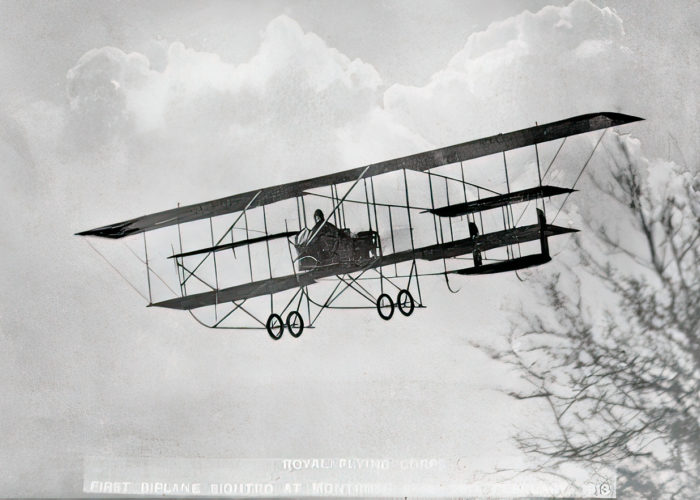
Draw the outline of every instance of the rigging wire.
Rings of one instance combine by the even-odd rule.
[[[148,298],[123,275],[103,254],[87,239],[83,239],[114,271],[125,281],[125,282],[145,300],[148,301]]]
[[[150,269],[150,273],[157,277],[177,298],[181,294],[176,293],[164,279],[151,268]],[[123,245],[143,264],[147,265],[145,261],[127,244],[122,240]],[[178,277],[179,275],[179,269],[178,271]],[[173,254],[175,253],[173,249]]]
[[[605,129],[601,135],[592,151],[575,180],[571,188],[574,189],[577,183],[580,179],[585,169],[589,163],[602,140],[608,129]],[[552,220],[552,224],[555,221],[569,197],[571,193],[567,193],[565,198],[555,216]]]
[[[551,168],[559,153],[563,147],[563,146],[566,141],[567,137],[565,136],[553,157],[544,173],[540,179],[540,183],[544,179]],[[529,207],[530,201],[528,201],[525,207],[516,221],[515,226],[519,223],[527,209]]]
[[[560,145],[550,163],[542,176],[543,180],[547,173],[548,173],[557,157],[563,146],[566,141],[567,137],[564,137],[561,144]]]

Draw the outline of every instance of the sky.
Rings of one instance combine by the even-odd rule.
[[[522,459],[509,438],[514,427],[538,422],[544,411],[530,403],[515,403],[502,392],[520,384],[516,376],[472,345],[508,335],[508,306],[531,295],[528,285],[508,275],[464,282],[460,293],[452,296],[439,281],[425,283],[428,307],[407,320],[380,323],[373,313],[331,313],[297,343],[288,338],[273,345],[265,333],[239,333],[204,330],[182,312],[148,309],[138,295],[73,232],[138,215],[360,165],[593,111],[619,111],[647,119],[620,130],[632,135],[644,157],[697,166],[699,133],[697,115],[699,9],[697,2],[640,2],[575,0],[571,2],[244,2],[0,2],[0,138],[3,260],[1,264],[0,359],[4,374],[0,422],[5,442],[0,453],[0,490],[11,495],[74,493],[80,489],[84,456],[249,457],[323,456],[459,456],[483,470]],[[596,139],[586,136],[566,151],[552,177],[570,185],[583,158]],[[576,221],[600,207],[581,193],[564,222]],[[484,170],[474,170],[476,179],[494,181]],[[555,153],[551,145],[542,150],[546,158]],[[567,253],[565,240],[555,250]]]

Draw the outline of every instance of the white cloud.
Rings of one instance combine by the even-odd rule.
[[[281,16],[271,21],[263,33],[259,50],[249,61],[236,65],[224,61],[215,54],[197,51],[175,41],[164,49],[165,60],[156,71],[145,54],[127,54],[117,48],[107,47],[89,51],[68,71],[69,123],[67,142],[72,142],[76,148],[95,152],[116,146],[125,153],[127,161],[138,162],[145,184],[171,189],[177,200],[188,201],[258,187],[261,172],[274,172],[294,166],[292,178],[299,178],[349,167],[358,155],[346,156],[339,151],[352,151],[347,138],[364,136],[368,141],[380,136],[392,143],[391,129],[405,135],[400,126],[383,127],[374,117],[384,112],[378,107],[381,78],[372,66],[358,59],[352,60],[327,44],[315,34],[304,32],[298,24],[287,16]],[[380,127],[377,136],[363,133],[369,125]],[[212,183],[223,188],[214,194],[209,190]],[[235,181],[231,174],[231,165],[238,166]],[[119,168],[124,174],[133,175],[133,170]],[[375,159],[383,159],[385,152],[379,151]],[[201,165],[207,165],[204,178]]]
[[[132,120],[136,132],[147,132],[156,129],[179,129],[181,119],[191,131],[192,122],[220,129],[223,121],[233,124],[260,124],[278,119],[315,119],[318,127],[347,122],[348,116],[361,114],[373,105],[381,79],[374,68],[358,59],[352,60],[326,44],[316,35],[304,32],[296,22],[284,15],[272,20],[264,32],[258,52],[246,63],[235,65],[223,61],[215,54],[196,51],[176,41],[166,49],[166,61],[162,71],[153,70],[147,56],[136,53],[126,54],[117,48],[109,47],[88,51],[67,74],[71,109],[86,126],[99,128],[114,121]]]
[[[587,112],[624,110],[631,100],[622,84],[630,71],[631,56],[624,46],[624,32],[621,19],[608,8],[599,8],[588,0],[576,0],[564,7],[546,7],[536,13],[526,11],[519,15],[490,25],[486,30],[470,35],[463,49],[452,58],[445,70],[436,73],[428,84],[422,87],[393,86],[384,94],[385,108],[402,122],[433,142],[449,143],[529,125],[535,120],[545,122]]]

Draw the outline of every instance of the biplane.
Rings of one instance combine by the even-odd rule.
[[[407,317],[424,305],[420,282],[425,276],[441,277],[451,289],[450,277],[512,272],[550,262],[548,238],[578,230],[547,223],[545,200],[574,192],[575,183],[570,188],[544,184],[541,170],[539,145],[561,140],[549,166],[553,164],[568,137],[638,121],[642,119],[612,111],[579,116],[352,169],[250,191],[210,201],[167,210],[84,231],[77,235],[126,240],[142,234],[149,306],[188,311],[201,324],[210,328],[266,330],[272,339],[280,339],[285,329],[296,338],[307,328],[314,328],[322,311],[334,309],[375,309],[382,320],[390,320],[396,311]],[[509,177],[508,152],[534,149],[532,186],[514,190]],[[465,176],[465,163],[496,157],[506,189],[494,189]],[[170,286],[154,262],[153,244],[161,249],[155,253],[175,269]],[[154,302],[152,289],[158,280],[166,286],[170,296]],[[519,224],[530,203],[535,203],[532,224]],[[513,207],[526,204],[522,214],[516,219]],[[195,243],[183,244],[187,232]],[[491,164],[489,176],[497,174]]]

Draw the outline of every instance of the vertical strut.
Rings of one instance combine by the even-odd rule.
[[[339,201],[340,205],[339,209],[339,213],[342,226],[342,228],[346,228],[347,226],[346,218],[344,208],[344,203],[343,201]],[[340,200],[339,194],[338,187],[336,184],[335,188],[336,192],[336,199]]]
[[[369,201],[367,187],[366,178],[363,178],[364,189],[366,200],[367,215],[368,219],[369,226],[369,230],[372,231],[372,226],[371,215],[369,205]]]
[[[507,187],[507,191],[510,195],[509,175],[508,177],[508,175],[506,159],[506,154],[504,150],[502,153],[503,157],[504,165],[504,168],[506,181]]]
[[[448,181],[448,180],[445,176],[446,201],[448,206],[450,205]],[[452,224],[451,220],[453,219],[450,217],[448,218],[450,231],[451,241],[454,241],[454,237]],[[441,223],[441,231],[442,229],[442,221]]]
[[[336,202],[334,186],[333,184],[330,185],[331,193],[331,197],[332,203],[334,207],[336,206]],[[333,214],[333,219],[335,227],[339,227],[338,218],[339,214],[335,212],[337,211],[333,211],[332,216]]]
[[[181,279],[181,264],[180,259],[176,258],[175,258],[174,262],[175,268],[180,286],[180,292],[181,296],[184,296],[183,287]],[[171,249],[173,256],[175,253],[174,246],[173,246],[171,242]]]
[[[294,276],[296,277],[296,266],[294,260],[293,254],[291,248],[291,244],[289,240],[289,238],[285,238],[287,243],[291,263]],[[286,218],[285,220],[285,231],[289,232],[288,231],[288,226]]]
[[[296,199],[296,205],[298,217],[298,221],[299,231],[303,230],[302,229],[301,225],[302,221],[300,207],[300,203],[299,196],[297,196]]]
[[[480,234],[484,234],[483,212],[484,211],[479,211],[479,215],[481,227],[481,231]],[[481,201],[480,200],[480,189],[477,185],[477,200]],[[481,252],[483,253],[483,258],[487,258],[485,252]],[[474,215],[471,216],[475,217]]]
[[[410,205],[408,188],[407,181],[407,176],[406,169],[403,169],[404,182],[405,190],[406,206],[409,226],[409,231],[412,253],[412,255],[415,255],[415,247],[413,235],[413,230],[410,211]],[[415,259],[414,257],[413,265],[415,265]]]
[[[377,209],[375,193],[373,182],[373,176],[370,180],[373,208],[374,208],[375,226],[377,233],[379,233],[378,219],[377,214]],[[384,255],[383,254],[381,247],[381,243],[380,245],[380,255]]]
[[[217,314],[218,296],[219,287],[218,280],[218,273],[216,257],[216,252],[212,252],[215,274],[215,286],[216,284],[215,306],[214,310],[215,316],[215,322],[218,318]],[[211,240],[212,248],[214,245],[213,221],[211,217],[209,217],[210,227]],[[233,239],[233,231],[231,231],[232,241]]]
[[[143,234],[144,247],[145,253],[145,258],[147,273],[147,278],[149,298],[149,305],[152,304],[151,284],[150,277],[150,270],[148,262],[148,256],[146,238],[146,233],[145,231],[141,234]]]
[[[481,227],[481,234],[484,234],[483,212],[484,211],[479,211],[479,215]],[[481,188],[477,187],[477,200],[480,201],[480,189]]]
[[[405,190],[406,204],[409,226],[409,233],[410,237],[413,260],[410,274],[412,275],[414,268],[416,273],[416,279],[417,287],[419,298],[419,302],[422,306],[422,300],[419,282],[418,274],[417,263],[415,259],[415,247],[413,235],[413,230],[410,212],[410,204],[407,180],[407,173],[404,167],[403,171]],[[410,285],[410,276],[409,277],[409,287]]]
[[[266,245],[266,249],[268,264],[269,274],[269,278],[272,279],[271,259],[270,254],[269,243],[269,239],[265,240]],[[262,205],[263,216],[264,222],[264,227],[265,235],[268,236],[268,230],[267,226],[265,205]],[[270,295],[271,309],[271,313],[274,312],[273,292]]]
[[[464,197],[464,201],[465,205],[468,202],[466,185],[464,173],[463,163],[464,162],[460,161],[460,168],[462,184]],[[473,213],[472,216],[472,222],[475,222]],[[467,213],[467,220],[469,223],[469,216]]]
[[[179,253],[183,253],[183,252],[180,223],[178,221],[177,227],[178,231],[179,249]],[[183,280],[181,283],[181,287],[184,293],[184,295],[187,295],[186,288],[186,280],[184,277],[184,266],[183,269]],[[181,261],[184,261],[184,258],[181,257]],[[178,209],[180,205],[178,202]]]
[[[435,212],[434,197],[433,193],[432,180],[432,176],[430,172],[427,172],[429,179],[429,184],[431,204],[434,226],[435,233],[436,239],[436,243],[440,244],[441,242],[438,236],[437,223]]]
[[[392,248],[392,253],[396,253],[393,228],[392,210],[392,206],[390,204],[388,207],[389,216],[390,232]],[[394,263],[395,271],[395,276],[398,276],[398,272],[397,263]]]
[[[540,167],[540,163],[538,149],[537,143],[534,144],[536,155],[536,159],[538,175],[539,187],[542,188],[542,177]],[[546,217],[545,206],[545,202],[543,197],[542,201],[542,205],[543,213]],[[537,126],[537,122],[535,122],[536,124]]]
[[[505,176],[507,188],[507,193],[510,194],[510,188],[505,151],[503,151],[502,154],[503,155],[504,167]],[[510,229],[510,216],[508,212],[507,208],[503,207],[502,210],[504,222],[504,229]],[[506,246],[507,253],[510,259],[512,254],[512,250],[510,245]]]
[[[246,245],[247,249],[248,258],[249,264],[250,277],[250,281],[253,282],[253,277],[252,260],[251,256],[250,245]],[[250,239],[249,238],[249,231],[247,217],[247,212],[248,211],[244,212],[244,219],[246,236],[246,240]]]
[[[382,247],[381,240],[379,237],[379,231],[377,213],[377,209],[375,193],[373,182],[373,176],[370,180],[370,184],[371,188],[373,209],[374,209],[375,225],[379,245],[379,253],[380,257],[383,256],[383,252]],[[384,293],[383,282],[384,282],[383,275],[383,271],[381,266],[379,267],[380,281],[380,287],[381,293]]]
[[[413,235],[413,231],[411,218],[410,209],[409,194],[407,184],[407,178],[406,169],[403,169],[404,180],[405,190],[406,206],[409,225],[409,231],[411,246],[412,251],[416,251],[415,250]]]
[[[303,215],[304,225],[305,227],[309,227],[308,226],[306,215],[305,203],[303,195],[299,198],[301,198],[302,211]]]

